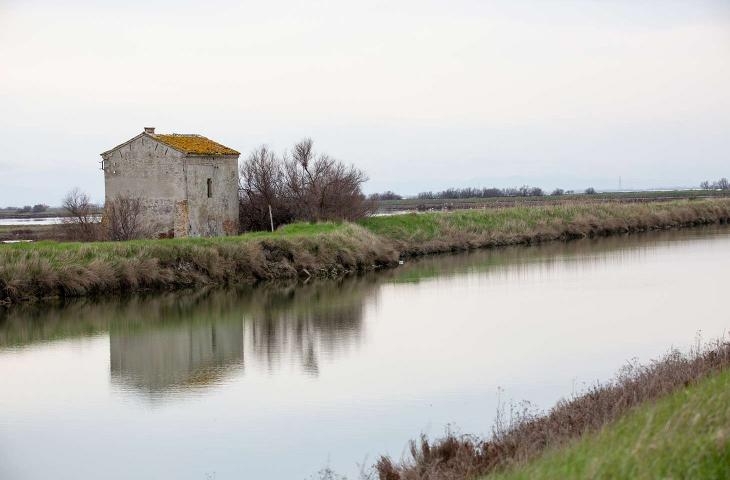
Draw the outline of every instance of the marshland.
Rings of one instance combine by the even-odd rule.
[[[333,248],[354,237],[388,239],[386,260],[404,259],[401,266],[343,275],[316,275],[316,264],[301,263],[313,276],[303,276],[284,254],[275,267],[289,273],[267,283],[218,285],[191,267],[188,288],[130,295],[120,289],[100,295],[58,295],[53,300],[22,302],[0,310],[0,375],[5,381],[0,407],[4,413],[2,474],[7,477],[46,478],[62,470],[68,477],[143,478],[239,478],[339,478],[463,478],[493,470],[467,461],[498,426],[505,442],[513,441],[516,454],[487,458],[505,474],[542,454],[591,436],[655,399],[672,404],[671,394],[700,395],[688,405],[715,405],[723,399],[712,395],[724,384],[712,376],[727,360],[691,353],[710,350],[709,339],[722,338],[727,328],[724,273],[730,265],[730,227],[719,222],[724,205],[699,201],[674,204],[620,206],[622,223],[599,229],[596,218],[617,218],[616,210],[588,210],[528,211],[513,210],[388,217],[381,223],[303,225],[246,239],[154,241],[181,256],[254,244],[312,248],[310,241]],[[20,256],[39,248],[58,266],[63,258],[103,259],[134,258],[155,242],[2,246]],[[428,439],[430,458],[467,468],[414,477],[409,469],[420,459],[423,474],[435,466],[422,458],[421,433]],[[560,409],[535,426],[523,421],[540,417],[558,403],[601,391],[593,402]],[[712,412],[708,417],[711,441],[696,444],[712,454],[718,444],[714,436],[724,420]],[[514,244],[462,251],[464,238],[444,235],[460,226],[475,246]],[[479,224],[509,226],[501,238],[484,233],[471,215],[479,215]],[[650,361],[667,356],[674,368],[651,367]],[[716,224],[683,229],[666,227],[714,220]],[[321,253],[337,266],[347,254]],[[537,225],[544,229],[539,244],[528,234]],[[593,441],[620,445],[608,432]],[[358,243],[351,243],[347,255],[358,258]],[[693,439],[690,423],[677,435]],[[411,458],[410,441],[416,440],[417,460]],[[613,380],[627,388],[602,389]],[[646,214],[662,224],[639,222]],[[628,229],[641,233],[603,236]],[[573,219],[572,230],[562,230],[567,219]],[[665,419],[669,407],[657,404]],[[510,437],[510,426],[524,425]],[[357,259],[346,264],[356,271]],[[670,353],[674,347],[688,356]],[[635,369],[621,369],[629,361]]]
[[[210,9],[189,1],[0,1],[0,146],[0,480],[239,480],[629,480],[730,478],[730,174],[730,1],[678,2],[505,0],[256,2],[220,0]]]
[[[255,232],[233,237],[154,240],[135,240],[120,242],[43,242],[0,245],[0,299],[7,304],[39,299],[180,288],[208,285],[227,285],[272,280],[338,276],[398,265],[401,259],[421,255],[518,244],[527,244],[713,224],[723,224],[730,220],[730,199],[706,199],[636,204],[611,203],[598,205],[577,203],[536,207],[526,207],[369,217],[354,222],[300,223],[286,225],[273,232]]]

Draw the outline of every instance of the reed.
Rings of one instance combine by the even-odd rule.
[[[375,466],[379,480],[464,480],[490,474],[505,478],[727,478],[723,476],[692,475],[693,469],[725,466],[724,473],[730,473],[730,451],[727,447],[727,423],[730,419],[728,388],[730,381],[730,344],[717,341],[704,348],[697,347],[685,355],[674,350],[662,358],[645,365],[630,363],[609,383],[594,386],[583,393],[558,403],[553,409],[544,414],[520,407],[500,412],[491,438],[484,439],[473,436],[450,433],[432,442],[424,436],[411,443],[409,458],[396,463],[388,457],[381,457]],[[699,391],[699,397],[687,404],[691,390]],[[653,403],[660,399],[669,404],[657,409]],[[582,438],[587,438],[587,444],[570,444]],[[707,465],[702,464],[702,455],[711,457]],[[549,454],[533,464],[529,462],[545,453]],[[649,458],[657,458],[657,463],[649,463]]]

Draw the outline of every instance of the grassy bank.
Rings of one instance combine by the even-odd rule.
[[[485,477],[481,480],[550,479],[643,479],[674,478],[717,479],[730,478],[730,370],[715,374],[688,388],[684,388],[656,402],[643,405],[600,431],[562,449],[550,451],[535,461],[503,473]]]
[[[238,283],[249,283],[265,280],[334,276],[397,264],[400,257],[487,247],[521,244],[725,222],[730,221],[730,199],[717,199],[637,204],[578,204],[400,215],[387,217],[371,217],[356,223],[293,224],[282,228],[273,233],[261,232],[232,237],[205,239],[199,238],[118,242],[72,243],[42,242],[23,244],[0,245],[0,301],[7,304],[47,297],[69,297],[120,291],[155,290]]]
[[[404,255],[416,255],[466,249],[531,243],[669,228],[676,228],[703,224],[722,223],[730,220],[730,199],[718,199],[634,204],[590,204],[580,203],[552,206],[527,206],[480,210],[467,210],[442,213],[409,214],[367,218],[361,221],[361,225],[379,236],[387,238]]]
[[[697,199],[730,197],[730,191],[724,190],[698,190],[689,190],[643,191],[633,192],[603,192],[590,195],[582,194],[566,194],[558,196],[549,195],[539,196],[504,196],[480,198],[429,199],[411,198],[396,200],[382,200],[378,202],[378,211],[382,213],[391,212],[440,210],[482,208],[497,208],[509,206],[528,205],[554,205],[572,203],[637,203],[657,201],[666,201],[686,199]]]
[[[685,355],[675,351],[647,365],[628,364],[612,381],[560,402],[547,413],[516,409],[510,418],[499,417],[491,439],[451,435],[431,442],[425,437],[411,444],[411,457],[397,463],[383,456],[375,466],[380,480],[466,479],[561,478],[727,478],[730,468],[730,343],[715,343],[708,348],[696,350]]]

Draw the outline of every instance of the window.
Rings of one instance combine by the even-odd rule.
[[[212,198],[212,180],[213,179],[209,178],[207,180],[207,196],[208,198]]]

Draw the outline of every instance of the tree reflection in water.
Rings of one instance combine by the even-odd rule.
[[[521,276],[529,269],[547,272],[556,266],[579,269],[593,268],[603,263],[641,255],[657,244],[681,243],[699,235],[707,235],[722,227],[716,227],[562,243],[558,242],[536,247],[516,247],[423,258],[397,269],[338,281],[321,281],[308,284],[282,285],[270,284],[252,288],[140,295],[117,299],[68,301],[55,306],[44,303],[25,305],[0,310],[0,350],[31,348],[45,342],[92,336],[109,336],[111,378],[116,385],[152,396],[163,396],[171,392],[206,387],[223,381],[235,372],[241,373],[244,368],[257,368],[272,373],[283,368],[297,368],[309,375],[318,375],[325,359],[335,359],[355,348],[363,341],[365,312],[369,303],[376,301],[378,286],[384,283],[420,282],[425,279],[478,272],[490,276]]]

